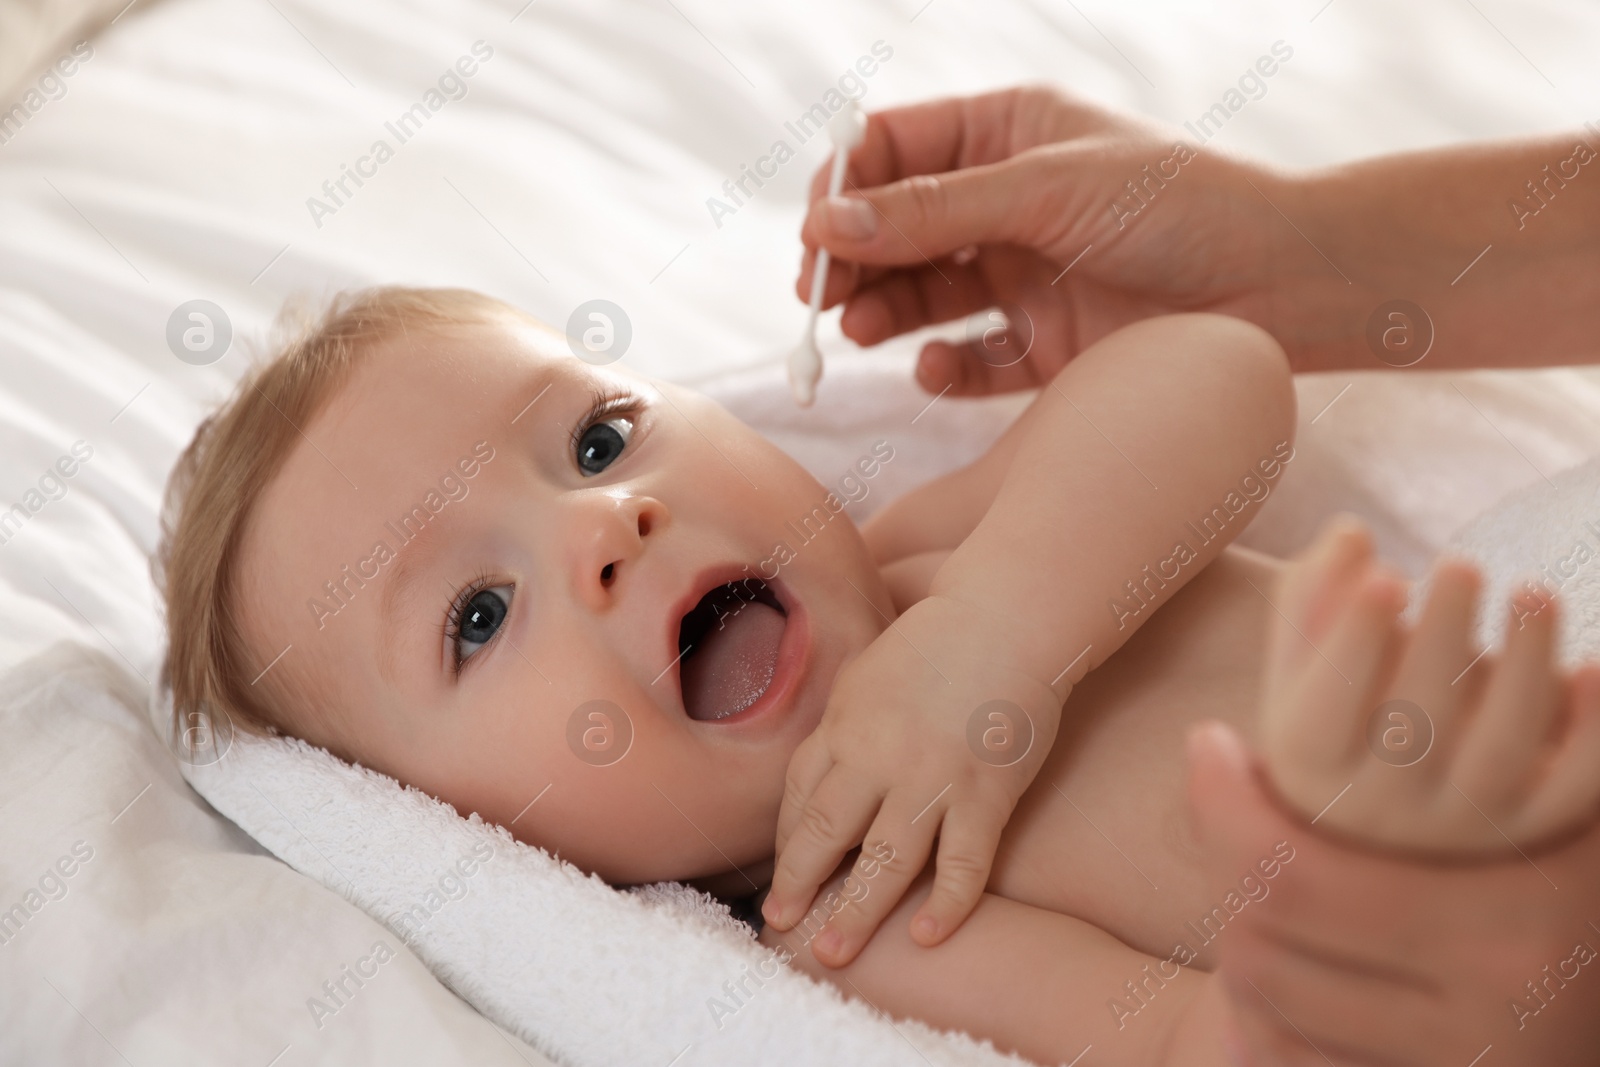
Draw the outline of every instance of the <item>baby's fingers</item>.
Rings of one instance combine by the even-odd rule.
[[[823,900],[829,907],[813,909],[812,913],[827,920],[810,945],[815,959],[829,967],[844,967],[856,957],[925,866],[939,828],[940,808],[926,803],[925,798],[907,799],[906,791],[891,792],[868,833],[860,855],[838,894],[843,900]]]
[[[833,758],[819,730],[800,743],[791,757],[786,776],[784,795],[779,814],[775,844],[775,855],[782,855],[791,836],[800,825],[802,816],[814,792],[833,767]]]
[[[936,867],[936,878],[930,894],[911,921],[911,938],[925,946],[933,947],[955,932],[978,904],[986,888],[996,849],[1010,813],[968,804],[951,808],[941,825]]]
[[[882,800],[880,791],[835,767],[817,786],[799,817],[796,828],[777,858],[771,889],[761,909],[766,921],[779,931],[792,929],[813,899],[819,886],[833,873],[846,853],[861,841]]]

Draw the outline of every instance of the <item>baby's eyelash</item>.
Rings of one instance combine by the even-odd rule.
[[[593,387],[591,394],[591,405],[584,415],[576,422],[570,436],[571,447],[576,450],[583,435],[591,426],[611,416],[628,413],[635,413],[644,405],[640,397],[625,391],[609,391]]]
[[[442,638],[446,643],[451,659],[452,674],[459,676],[465,667],[459,649],[462,617],[475,595],[491,587],[491,576],[485,571],[479,571],[452,599],[447,609],[441,633]],[[491,643],[498,636],[498,632],[489,638]]]

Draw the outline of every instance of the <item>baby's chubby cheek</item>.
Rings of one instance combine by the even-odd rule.
[[[688,743],[673,732],[640,728],[628,753],[612,765],[598,765],[573,756],[552,771],[549,790],[513,828],[519,838],[546,848],[615,884],[698,878],[771,857],[789,752],[781,747],[758,753],[710,750]]]
[[[788,761],[806,731],[788,728],[758,736],[688,719],[682,712],[650,699],[649,688],[595,662],[584,668],[581,643],[542,657],[549,683],[532,674],[479,703],[480,709],[435,745],[407,746],[412,780],[427,778],[462,812],[474,811],[509,828],[520,840],[546,849],[616,885],[700,877],[759,862],[771,855]],[[427,759],[412,758],[427,749]]]

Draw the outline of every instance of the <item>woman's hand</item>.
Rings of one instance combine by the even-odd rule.
[[[1285,810],[1268,794],[1260,767],[1235,731],[1213,723],[1195,726],[1190,734],[1190,804],[1213,901],[1224,902],[1250,876],[1268,895],[1253,900],[1216,935],[1220,977],[1229,995],[1241,1067],[1322,1067],[1325,1063],[1488,1064],[1547,1067],[1591,1066],[1600,1043],[1600,978],[1593,902],[1600,896],[1600,822],[1550,848],[1479,863],[1436,863],[1362,849],[1334,839]],[[1282,858],[1291,856],[1269,883],[1254,875],[1263,859]]]
[[[1026,87],[887,110],[870,116],[864,143],[853,152],[846,195],[825,200],[826,164],[813,183],[797,292],[806,300],[817,247],[833,255],[824,306],[845,302],[842,331],[862,346],[998,306],[1018,327],[1011,335],[986,323],[963,346],[934,342],[924,347],[916,376],[926,390],[972,395],[1039,386],[1092,341],[1133,320],[1174,311],[1213,310],[1255,322],[1279,340],[1297,371],[1421,365],[1421,369],[1535,366],[1593,361],[1600,314],[1594,279],[1600,278],[1600,181],[1600,131],[1590,129],[1497,143],[1475,143],[1396,154],[1293,175],[1226,154],[1188,133],[1101,109],[1050,88]]]
[[[1283,340],[1287,324],[1274,323],[1275,293],[1294,277],[1344,284],[1273,207],[1293,199],[1286,178],[1253,164],[1180,143],[1181,133],[1091,106],[1049,88],[1025,87],[964,99],[946,99],[870,115],[864,143],[853,152],[845,196],[826,200],[826,166],[818,172],[802,234],[806,249],[796,291],[807,297],[817,249],[825,245],[834,257],[823,305],[846,302],[841,329],[861,346],[996,306],[1006,309],[1011,330],[984,329],[962,346],[933,341],[923,349],[917,375],[924,389],[974,395],[1043,385],[1084,347],[1122,325],[1151,315],[1186,310],[1219,311],[1258,323]]]

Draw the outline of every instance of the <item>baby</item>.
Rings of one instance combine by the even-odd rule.
[[[1529,848],[1585,824],[1600,801],[1600,668],[1565,674],[1551,665],[1555,605],[1523,606],[1503,654],[1477,656],[1469,641],[1478,579],[1466,563],[1442,561],[1417,627],[1400,625],[1406,583],[1378,566],[1360,524],[1337,521],[1293,564],[1228,546],[1293,459],[1294,395],[1284,355],[1264,332],[1239,320],[1201,313],[1147,320],[1110,335],[1069,363],[982,458],[893,502],[859,530],[806,470],[709,399],[681,387],[572,358],[562,337],[505,304],[465,291],[380,289],[344,297],[255,372],[197,434],[174,475],[160,561],[171,641],[164,673],[180,728],[223,714],[240,730],[290,733],[426,791],[620,885],[679,879],[731,900],[771,890],[760,940],[811,973],[891,1014],[967,1030],[1042,1063],[1200,1065],[1243,1054],[1217,941],[1234,915],[1292,881],[1297,842],[1286,839],[1226,877],[1238,886],[1223,898],[1186,817],[1184,739],[1200,720],[1221,720],[1254,741],[1280,799],[1322,830],[1411,856],[1459,860]],[[1372,1063],[1462,1062],[1517,1020],[1462,1018],[1451,1040],[1408,1048],[1404,1020],[1373,1019],[1370,1032],[1300,1033],[1301,1044]],[[1578,988],[1539,1019],[1539,1055],[1494,1062],[1581,1062],[1596,995]],[[895,454],[887,439],[861,458],[863,477]],[[1289,965],[1264,997],[1284,998],[1302,977]],[[1256,1051],[1298,1037],[1282,1034],[1241,1034]]]

